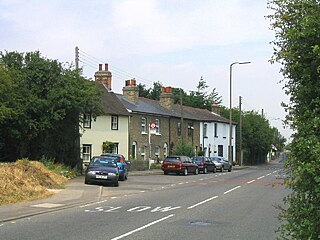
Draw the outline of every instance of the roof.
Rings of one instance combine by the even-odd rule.
[[[101,101],[102,107],[103,109],[106,114],[128,116],[130,115],[126,108],[123,105],[114,92],[110,91],[102,84],[98,84],[98,88],[102,90],[102,92],[103,92]]]
[[[171,110],[161,106],[159,101],[145,98],[141,97],[138,98],[138,102],[136,104],[126,99],[123,95],[119,94],[115,94],[119,99],[125,108],[135,113],[140,113],[147,114],[158,115],[166,117],[174,117],[181,118],[181,106],[178,104],[174,104]],[[191,120],[210,122],[214,122],[229,123],[229,120],[216,113],[211,112],[206,109],[203,109],[186,106],[182,106],[183,118]]]

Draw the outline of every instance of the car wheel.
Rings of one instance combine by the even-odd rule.
[[[166,171],[164,171],[164,175],[168,175],[168,172]]]
[[[84,182],[85,184],[89,184],[89,182],[86,178]]]
[[[221,166],[221,170],[219,171],[223,172],[224,168],[225,167]]]
[[[114,183],[114,186],[117,187],[119,186],[119,182],[118,181]]]
[[[188,169],[186,167],[184,170],[184,174],[183,172],[184,176],[186,176],[188,175]]]
[[[213,168],[213,173],[216,173],[216,167]]]
[[[200,174],[199,173],[198,167],[197,169],[196,167],[195,174],[196,175]]]
[[[207,174],[207,168],[205,167],[203,171],[204,174]]]
[[[230,165],[230,169],[229,167],[228,172],[231,172],[232,168]]]

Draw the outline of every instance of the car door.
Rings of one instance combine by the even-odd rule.
[[[212,161],[208,158],[205,158],[204,161],[205,166],[207,166],[207,168],[208,172],[209,172],[213,171],[213,167],[214,169]]]

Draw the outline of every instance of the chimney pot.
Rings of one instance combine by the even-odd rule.
[[[108,65],[109,64],[105,63],[105,71],[108,71]]]
[[[99,71],[102,71],[102,64],[99,64]]]

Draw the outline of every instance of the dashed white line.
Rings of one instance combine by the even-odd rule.
[[[246,183],[249,184],[255,182],[257,180],[252,180],[248,182]]]
[[[147,191],[145,191],[140,191],[140,193],[143,193]]]
[[[183,184],[185,184],[181,182],[177,184],[181,185]]]
[[[189,207],[186,209],[191,209],[196,207],[207,202],[212,200],[218,198],[218,196],[213,196],[215,197],[212,197],[203,201]]]
[[[262,177],[258,177],[257,180],[259,180],[265,177],[266,176],[260,176]]]
[[[115,199],[119,197],[117,197],[111,197],[111,199]]]
[[[223,193],[225,194],[229,193],[241,187],[242,186],[239,186],[235,187]]]
[[[110,239],[113,240],[118,240],[128,236],[136,232],[140,231],[153,225],[170,218],[174,216],[174,214],[172,214],[170,215],[165,217],[152,222],[141,227],[126,233],[117,237]]]
[[[271,173],[269,173],[265,176],[267,176],[271,175]]]

